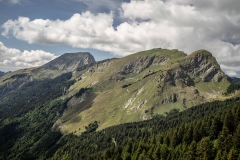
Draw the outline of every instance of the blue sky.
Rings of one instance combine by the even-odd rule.
[[[0,26],[9,20],[15,20],[19,17],[27,17],[32,20],[37,19],[49,19],[54,20],[58,19],[65,20],[69,19],[73,14],[78,13],[89,11],[96,14],[99,13],[110,13],[110,12],[118,9],[119,5],[121,5],[121,1],[115,2],[112,4],[107,5],[103,4],[97,4],[96,6],[92,6],[92,2],[82,1],[84,2],[71,0],[67,2],[63,0],[38,0],[34,1],[26,0],[18,0],[14,1],[4,0],[0,0]],[[107,58],[118,57],[122,57],[118,55],[114,55],[109,52],[99,50],[92,48],[78,48],[67,45],[62,44],[50,45],[44,44],[44,45],[37,43],[33,43],[29,44],[28,42],[17,39],[13,36],[7,36],[0,35],[0,41],[8,48],[12,48],[20,50],[22,53],[25,50],[29,51],[34,50],[42,50],[47,52],[52,53],[57,56],[58,56],[64,53],[75,52],[89,52],[94,55],[96,60],[102,60]],[[6,71],[19,69],[29,66],[20,65],[21,66],[11,65],[6,65],[0,64],[0,71]],[[120,20],[117,18],[115,18],[114,26],[120,23]],[[0,32],[3,32],[3,28],[1,28]],[[51,55],[50,59],[53,58]],[[43,62],[47,62],[48,60]],[[30,63],[29,67],[31,67]],[[118,14],[118,12],[115,13]]]
[[[214,1],[204,0],[199,1],[191,0],[104,0],[92,1],[94,0],[71,0],[67,1],[59,0],[0,0],[0,70],[4,71],[13,70],[41,65],[64,53],[88,51],[98,60],[115,57],[122,57],[143,50],[154,48],[178,49],[188,54],[199,49],[208,49],[216,58],[224,72],[231,76],[240,76],[240,0],[227,0],[229,1],[217,0]]]

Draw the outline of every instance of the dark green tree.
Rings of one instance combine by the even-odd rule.
[[[91,123],[87,126],[85,126],[86,131],[83,133],[90,133],[96,131],[96,130],[98,127],[98,122],[97,121],[93,121],[95,122]]]
[[[209,136],[212,140],[217,138],[218,135],[221,130],[221,123],[219,119],[215,118],[213,118],[211,126],[209,132]]]
[[[203,158],[209,160],[213,159],[213,144],[209,137],[204,137],[201,141],[199,145],[198,152],[198,154],[199,158]]]
[[[229,152],[228,156],[228,160],[238,160],[239,152],[239,151],[233,148],[231,148],[231,150]]]
[[[185,155],[185,159],[191,160],[195,160],[197,157],[197,143],[194,141],[192,141],[190,145],[188,150]]]
[[[192,142],[193,136],[193,129],[192,125],[189,125],[183,137],[183,142],[188,143],[186,144],[190,144]]]

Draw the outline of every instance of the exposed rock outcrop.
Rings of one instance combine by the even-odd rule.
[[[201,77],[202,81],[207,82],[214,81],[219,82],[224,78],[226,77],[224,73],[221,70],[219,65],[216,60],[212,55],[211,53],[205,50],[199,50],[186,57],[185,59],[180,62],[180,68],[187,72],[192,76],[190,77]]]
[[[55,59],[44,65],[43,66],[44,69],[55,70],[60,70],[66,72],[72,72],[76,70],[76,69],[80,67],[89,64],[94,63],[96,62],[94,58],[90,53],[86,52],[81,52],[77,53],[66,53],[59,57]]]
[[[165,62],[169,59],[164,57],[158,56],[151,56],[153,57],[145,56],[141,56],[139,57],[134,60],[129,62],[123,67],[121,71],[119,71],[120,74],[125,75],[131,73],[139,73],[146,69],[152,65],[164,65],[165,63]]]
[[[71,72],[73,72],[79,69],[80,68],[85,69],[91,64],[97,63],[96,62],[94,58],[90,53],[86,52],[79,52],[77,53],[66,53],[51,61],[41,67],[38,68],[32,71],[32,74],[36,75],[36,77],[41,78],[51,77],[52,78],[56,77],[64,73]]]
[[[96,69],[105,68],[112,64],[112,59],[108,59],[100,61],[92,63],[91,63],[84,65],[78,67],[77,70],[77,71],[81,71],[88,68],[88,72],[94,72]]]
[[[174,94],[167,96],[162,100],[162,104],[169,103],[173,102],[174,104],[178,99],[178,95],[176,93],[172,93]]]
[[[108,79],[111,81],[119,82],[125,79],[125,77],[121,76],[113,76]]]
[[[165,77],[163,79],[164,83],[167,83],[173,86],[182,86],[180,87],[189,86],[194,86],[194,82],[191,77],[187,74],[187,72],[179,68],[176,69],[168,70],[166,73]]]

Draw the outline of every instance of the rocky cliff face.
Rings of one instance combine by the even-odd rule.
[[[86,52],[80,52],[76,53],[66,53],[55,59],[46,64],[39,68],[31,72],[34,74],[39,78],[44,77],[42,78],[49,77],[55,77],[68,72],[73,72],[79,69],[80,68],[86,68],[85,66],[89,65],[96,62],[94,58],[90,53]]]
[[[200,77],[204,82],[208,82],[212,81],[219,82],[224,78],[226,78],[225,74],[221,71],[220,67],[216,60],[212,55],[211,53],[205,50],[199,50],[186,57],[184,60],[180,62],[180,68],[187,72],[192,76],[190,77]]]
[[[66,72],[72,72],[76,70],[77,68],[88,64],[95,63],[95,59],[94,58],[90,53],[86,52],[81,52],[77,53],[66,53],[55,59],[44,65],[43,66],[44,69],[53,70],[60,70]]]
[[[222,87],[222,84],[227,83],[227,78],[220,68],[220,67],[216,60],[211,53],[205,50],[199,50],[183,58],[178,60],[174,67],[161,72],[158,82],[159,82],[158,86],[160,89],[157,95],[162,101],[162,104],[173,103],[179,102],[183,104],[183,106],[189,106],[189,103],[194,104],[198,104],[208,100],[211,96],[215,97],[221,93],[225,89],[219,90],[217,88],[217,83],[224,82],[218,86]],[[216,85],[209,86],[209,88],[205,88],[205,82],[212,82]],[[202,91],[201,94],[198,89]],[[188,102],[188,105],[185,104]]]
[[[213,81],[216,82],[220,82],[221,80],[226,79],[225,75],[220,68],[220,67],[216,60],[212,55],[210,52],[204,50],[200,50],[195,52],[181,60],[179,60],[179,67],[172,68],[167,71],[165,76],[162,76],[162,80],[161,78],[160,80],[170,84],[173,86],[178,86],[182,87],[187,86],[195,86],[195,82],[196,83],[200,81],[207,82]]]
[[[147,56],[141,56],[129,62],[125,65],[123,67],[119,72],[120,73],[123,75],[125,75],[131,73],[139,73],[146,69],[152,65],[163,65],[167,62],[169,58],[162,56],[151,56],[153,57]]]

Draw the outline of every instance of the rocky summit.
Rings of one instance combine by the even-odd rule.
[[[38,68],[31,72],[40,77],[47,77],[45,76],[51,77],[55,77],[68,72],[73,72],[77,70],[77,68],[96,62],[94,58],[90,53],[86,52],[80,52],[76,53],[66,53],[53,60],[39,68]]]

